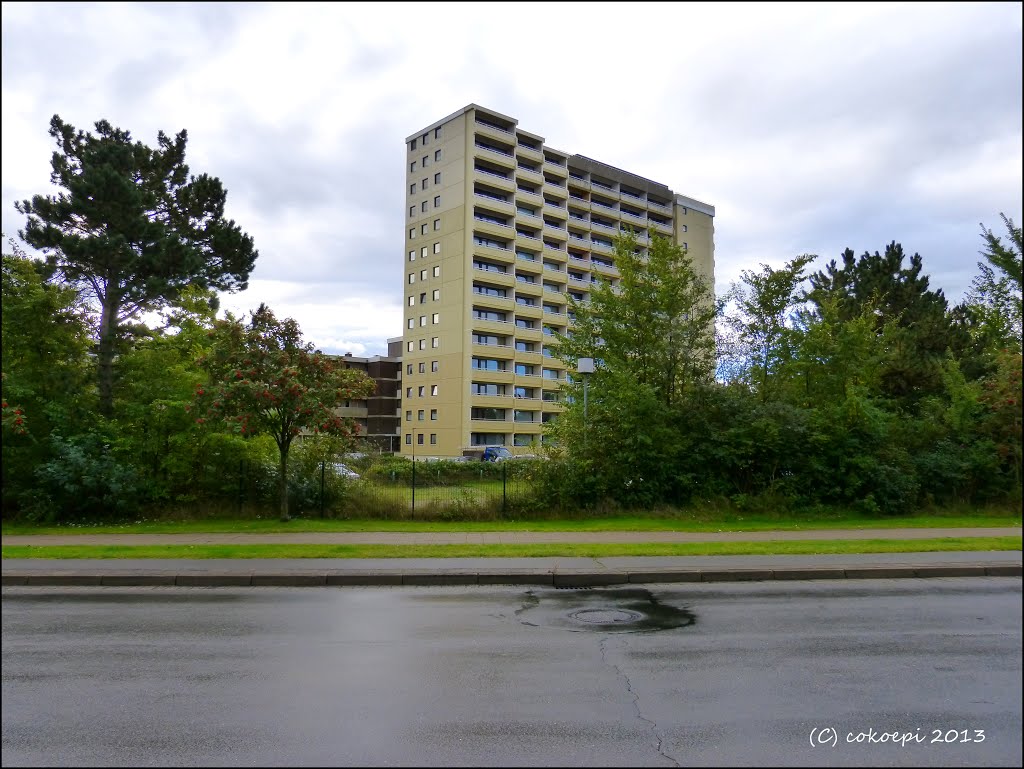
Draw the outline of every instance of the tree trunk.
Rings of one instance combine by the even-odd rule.
[[[289,445],[282,443],[280,447],[279,487],[280,521],[290,521],[288,501],[287,461]]]
[[[113,386],[114,374],[113,365],[117,328],[117,309],[116,302],[108,295],[103,303],[101,316],[97,354],[97,378],[99,401],[99,411],[102,416],[109,418],[113,415]]]

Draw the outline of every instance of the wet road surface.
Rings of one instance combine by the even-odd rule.
[[[1021,581],[1018,577],[686,585],[573,590],[546,588],[4,588],[2,610],[2,765],[294,765],[566,766],[783,765],[979,766],[1021,764]]]

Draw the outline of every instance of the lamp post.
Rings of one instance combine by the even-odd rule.
[[[577,366],[577,372],[583,376],[584,432],[584,447],[586,450],[588,423],[588,387],[589,377],[594,371],[594,359],[589,357],[578,359]]]

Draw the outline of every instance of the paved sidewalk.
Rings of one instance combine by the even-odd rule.
[[[655,531],[545,532],[517,531],[493,532],[306,532],[284,533],[130,534],[19,535],[0,537],[3,546],[23,545],[48,546],[81,545],[121,545],[125,546],[223,544],[381,544],[398,545],[443,544],[658,543],[681,543],[763,541],[958,538],[1022,536],[1022,527],[994,527],[990,528],[907,528],[812,530],[701,532]]]

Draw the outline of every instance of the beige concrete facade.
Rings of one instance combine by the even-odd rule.
[[[515,118],[472,104],[406,138],[406,186],[403,291],[401,453],[407,457],[456,457],[470,448],[501,444],[516,454],[535,453],[542,439],[543,425],[561,410],[559,387],[572,372],[546,352],[545,339],[568,328],[567,297],[586,300],[591,282],[617,279],[612,239],[622,226],[635,229],[643,252],[651,229],[686,247],[696,266],[714,285],[714,207],[675,193],[666,186],[591,159],[547,147],[542,136],[520,129]]]

